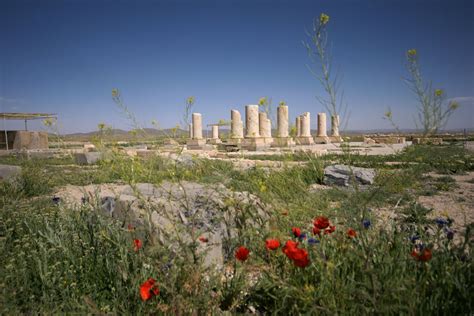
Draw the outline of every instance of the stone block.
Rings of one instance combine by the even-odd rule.
[[[97,163],[102,157],[102,154],[99,152],[87,152],[83,153],[75,153],[74,156],[76,163],[80,165],[89,165]]]
[[[21,173],[21,167],[17,166],[7,165],[0,165],[0,180],[8,180],[20,175]]]

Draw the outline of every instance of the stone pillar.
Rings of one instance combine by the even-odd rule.
[[[327,113],[322,112],[318,114],[318,123],[317,121],[318,126],[317,131],[317,135],[314,139],[316,143],[330,143],[330,139],[327,135],[326,114]]]
[[[295,124],[296,128],[296,137],[300,137],[301,135],[301,118],[302,117],[298,116],[297,115]]]
[[[248,138],[256,138],[260,137],[259,128],[259,114],[258,105],[247,105],[246,108],[246,133],[245,137]]]
[[[277,109],[277,136],[274,140],[272,144],[273,147],[286,147],[294,145],[293,138],[289,137],[288,124],[288,106],[284,105],[280,105]]]
[[[193,137],[193,127],[191,123],[189,125],[188,123],[189,134],[189,138],[192,139]]]
[[[199,113],[192,113],[192,121],[193,139],[201,139],[203,138],[202,133],[202,115]]]
[[[288,106],[284,105],[280,105],[277,110],[277,137],[287,137],[289,136],[288,131]]]
[[[331,136],[328,138],[332,141],[330,142],[341,142],[343,141],[341,136],[339,134],[339,129],[340,119],[339,115],[332,115],[331,118]]]
[[[206,141],[203,137],[202,132],[202,115],[199,113],[192,113],[192,129],[191,129],[193,138],[187,141],[187,149],[192,150],[205,150],[213,148],[211,147],[213,146],[207,145],[206,146]]]
[[[231,110],[231,138],[234,139],[242,139],[243,137],[243,123],[241,117],[240,112],[236,110]]]
[[[214,144],[220,144],[221,142],[221,140],[219,138],[219,125],[212,125],[212,137],[209,141],[209,143]]]
[[[264,138],[265,143],[271,143],[273,140],[271,134],[271,122],[269,118],[267,117],[267,113],[263,112],[259,112],[259,129],[260,137]]]
[[[296,142],[301,145],[310,145],[315,144],[311,135],[310,122],[310,113],[308,112],[304,112],[300,117],[300,136],[297,138]]]

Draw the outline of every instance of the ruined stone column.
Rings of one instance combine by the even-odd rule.
[[[260,137],[262,137],[266,143],[270,144],[273,140],[271,134],[271,122],[269,118],[267,117],[267,113],[263,112],[259,112],[259,129]]]
[[[202,115],[199,113],[192,113],[192,121],[193,139],[201,139],[203,138],[202,133]]]
[[[310,122],[310,113],[308,112],[304,112],[300,117],[300,135],[296,140],[298,144],[303,145],[310,145],[315,144],[311,135]]]
[[[236,110],[231,110],[231,138],[234,139],[242,139],[243,137],[243,123],[241,117],[240,112]]]
[[[256,138],[260,137],[259,128],[259,114],[258,105],[247,105],[246,108],[246,133],[245,137],[248,138]]]
[[[219,139],[219,126],[217,125],[213,125],[212,128],[212,139]]]
[[[192,139],[193,137],[193,127],[191,123],[189,124],[188,125],[189,138]]]
[[[288,106],[284,105],[280,105],[277,110],[277,137],[287,137],[289,136],[288,131]]]
[[[273,147],[286,147],[294,145],[294,140],[289,136],[288,125],[288,106],[284,105],[280,105],[277,109],[277,136],[274,140],[272,144]]]
[[[318,123],[317,135],[314,139],[316,143],[330,143],[330,139],[327,135],[326,114],[326,113],[322,112],[318,114],[318,120],[317,125]]]

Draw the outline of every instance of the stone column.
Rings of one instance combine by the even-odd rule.
[[[193,139],[201,139],[203,138],[202,133],[202,115],[199,113],[192,113],[192,121]]]
[[[300,127],[300,136],[296,138],[296,143],[302,145],[310,145],[314,144],[314,141],[311,135],[310,122],[310,113],[308,112],[304,112],[300,117],[299,123]]]
[[[289,136],[288,131],[288,106],[284,105],[280,105],[277,110],[277,137],[287,137]]]
[[[310,124],[310,114],[309,112],[305,112],[301,117],[301,137],[311,137]]]
[[[212,139],[219,139],[219,126],[217,125],[213,125],[212,128]]]
[[[234,139],[242,139],[243,137],[243,123],[241,117],[240,112],[236,110],[231,110],[231,138]]]
[[[318,113],[318,123],[317,136],[320,137],[325,137],[327,136],[326,117],[326,113]]]
[[[335,115],[331,116],[331,136],[334,136],[339,137],[339,122],[340,124],[339,117],[340,119],[339,115]]]
[[[193,137],[193,127],[191,123],[189,125],[188,123],[189,138],[192,139]]]
[[[296,128],[296,137],[300,137],[301,135],[301,118],[302,117],[298,116],[297,115],[295,124]]]
[[[267,113],[263,112],[259,112],[259,129],[260,137],[262,137],[263,138],[265,143],[270,144],[271,144],[273,140],[271,134],[271,122],[269,118],[268,120]]]
[[[246,108],[246,133],[245,137],[248,138],[256,138],[260,137],[259,128],[259,116],[258,105],[247,105]]]

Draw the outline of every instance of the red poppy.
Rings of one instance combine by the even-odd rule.
[[[199,241],[204,242],[202,243],[207,243],[209,241],[208,238],[204,237],[205,236],[201,236],[200,238],[199,236]]]
[[[157,285],[155,285],[155,281],[156,282],[153,278],[150,278],[140,286],[140,290],[141,300],[146,301],[152,297],[159,294],[159,289]]]
[[[138,252],[140,248],[141,249],[142,247],[142,241],[138,239],[135,239],[133,240],[134,244],[134,251]]]
[[[236,250],[235,255],[236,259],[240,261],[245,261],[247,260],[249,255],[249,251],[246,247],[242,246]]]
[[[301,229],[296,227],[294,227],[291,229],[295,237],[299,237],[301,234]]]
[[[315,228],[323,229],[327,228],[330,224],[330,223],[327,217],[321,216],[320,216],[316,218],[313,223]]]
[[[349,238],[353,238],[357,236],[357,232],[354,229],[350,228],[349,230],[348,228],[347,234]]]
[[[329,234],[333,233],[336,229],[337,228],[333,225],[330,225],[329,227],[324,230],[324,234]]]
[[[286,242],[286,243],[282,250],[289,259],[293,260],[294,264],[299,267],[305,267],[310,264],[309,263],[308,253],[307,250],[298,248],[298,243],[290,240]]]
[[[270,250],[275,250],[279,248],[280,246],[280,242],[276,239],[267,239],[266,242],[266,248]]]
[[[320,235],[321,231],[319,228],[315,227],[313,227],[313,234],[316,235]]]
[[[415,260],[425,262],[429,261],[432,257],[432,252],[430,249],[426,248],[424,248],[421,252],[415,249],[411,252],[411,256],[415,258]]]

